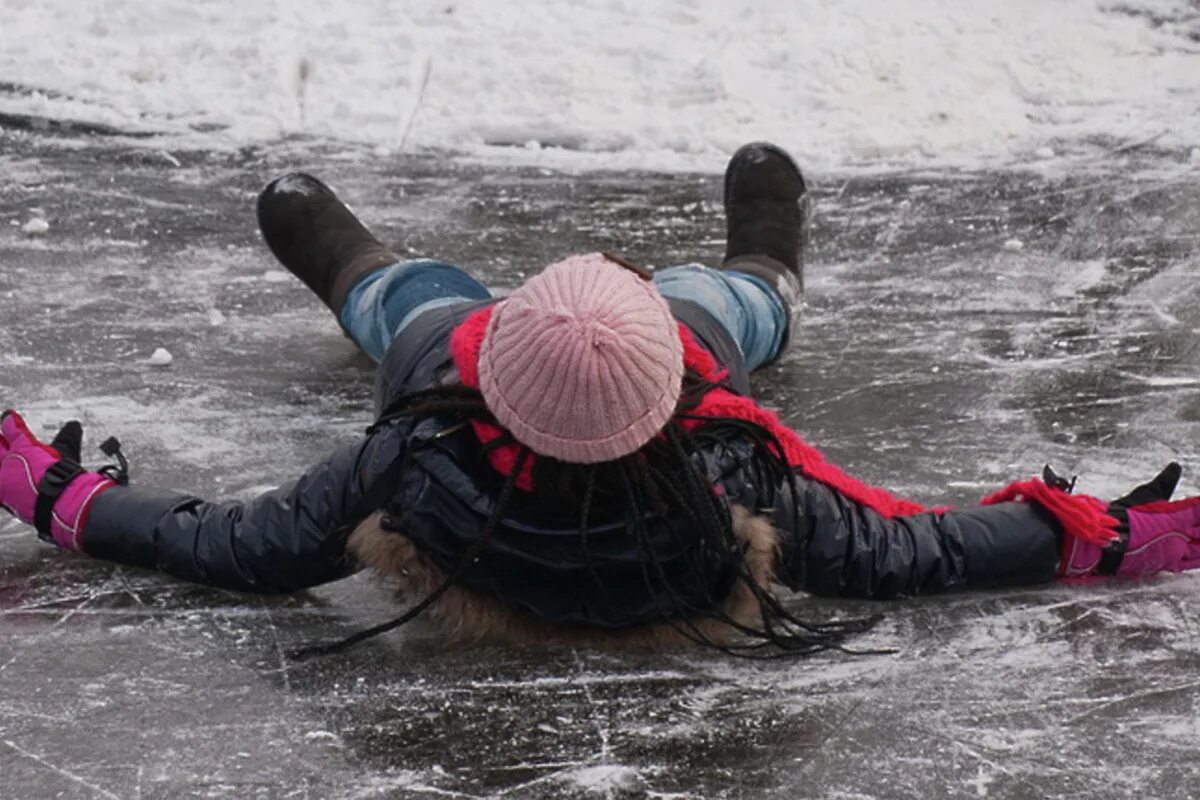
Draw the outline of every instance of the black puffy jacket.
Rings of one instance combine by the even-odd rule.
[[[83,534],[84,551],[94,556],[157,569],[185,579],[246,592],[290,592],[341,578],[358,568],[346,554],[346,536],[364,494],[397,459],[405,465],[390,503],[393,520],[431,561],[448,572],[471,541],[494,501],[495,474],[484,474],[473,432],[435,418],[418,421],[405,417],[384,425],[358,443],[340,448],[290,484],[248,502],[213,503],[195,497],[138,486],[113,488],[97,498]],[[765,486],[748,442],[706,445],[694,458],[730,502],[771,517],[781,542],[776,578],[791,588],[820,594],[883,599],[976,586],[1044,582],[1053,579],[1058,559],[1059,524],[1035,504],[1009,503],[888,519],[820,483],[797,477],[795,494],[788,484]],[[620,591],[583,597],[571,575],[578,531],[517,507],[501,526],[490,557],[460,579],[463,584],[547,619],[613,627],[645,621],[650,611]],[[392,344],[376,374],[376,412],[397,395],[444,379],[450,367],[448,333],[482,302],[427,311]],[[747,394],[750,386],[743,360],[723,330],[699,306],[672,300],[672,311],[730,372],[731,388]],[[610,536],[615,562],[625,557],[639,573],[638,550]],[[604,546],[603,525],[597,525],[592,546]]]

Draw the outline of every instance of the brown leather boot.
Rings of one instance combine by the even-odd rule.
[[[348,293],[358,281],[372,272],[401,260],[381,244],[323,182],[306,173],[294,172],[275,179],[260,194],[257,201],[257,216],[260,229],[268,245],[281,264],[305,283],[339,318]]]

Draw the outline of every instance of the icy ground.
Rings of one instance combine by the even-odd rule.
[[[578,167],[719,170],[723,157],[745,141],[762,137],[780,142],[816,168],[1006,164],[1049,158],[1087,159],[1101,147],[1150,141],[1186,152],[1200,144],[1200,9],[1195,0],[664,0],[579,0],[549,4],[540,0],[258,0],[0,0],[0,118],[57,126],[69,120],[85,128],[164,135],[172,148],[231,148],[289,137],[348,140],[373,145],[381,155],[439,149],[513,163]]]
[[[300,596],[273,599],[223,593],[55,551],[18,523],[0,520],[0,796],[7,798],[172,798],[671,797],[676,798],[1189,797],[1200,783],[1195,744],[1200,736],[1200,577],[976,593],[887,604],[885,624],[861,644],[896,648],[895,654],[752,665],[696,652],[654,657],[585,651],[443,646],[419,625],[318,662],[291,663],[286,652],[393,616],[387,592],[362,575]],[[269,176],[303,165],[329,178],[400,252],[455,258],[501,287],[569,250],[613,248],[652,265],[720,256],[719,180],[711,175],[602,173],[574,176],[536,170],[454,166],[429,158],[379,158],[345,147],[252,148],[171,156],[104,137],[64,138],[0,131],[0,402],[20,407],[44,434],[72,415],[83,419],[93,446],[109,433],[125,441],[137,481],[241,498],[287,478],[368,423],[370,370],[307,290],[275,266],[253,227],[252,197]],[[1126,149],[1067,177],[1037,172],[908,172],[877,176],[818,175],[808,310],[793,354],[757,381],[763,397],[849,470],[927,501],[966,502],[1047,462],[1081,475],[1082,490],[1112,495],[1176,458],[1189,468],[1184,489],[1195,493],[1200,466],[1200,170],[1172,151]],[[800,611],[855,613],[874,606],[796,599]],[[175,356],[168,368],[145,363],[159,346]]]

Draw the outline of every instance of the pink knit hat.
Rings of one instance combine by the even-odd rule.
[[[492,312],[479,354],[479,385],[488,408],[516,439],[537,453],[573,463],[593,463],[614,459],[637,450],[662,429],[675,410],[684,371],[683,350],[676,321],[653,284],[600,253],[569,257],[546,268],[498,304]]]

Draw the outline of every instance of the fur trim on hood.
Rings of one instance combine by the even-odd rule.
[[[613,630],[551,622],[511,608],[471,590],[452,585],[430,608],[427,616],[453,640],[484,640],[526,644],[579,644],[645,648],[670,647],[688,643],[688,639],[668,623],[638,626]],[[376,512],[361,523],[350,536],[348,547],[360,565],[373,570],[386,580],[395,583],[398,598],[417,602],[442,584],[446,577],[404,534],[381,527],[382,512]],[[768,518],[753,515],[741,506],[732,506],[733,533],[742,544],[750,574],[761,587],[771,587],[780,541]],[[757,601],[745,581],[738,579],[722,607],[723,613],[743,626],[761,626],[761,612]],[[729,624],[710,618],[694,620],[696,627],[715,642],[726,642],[737,633]]]

